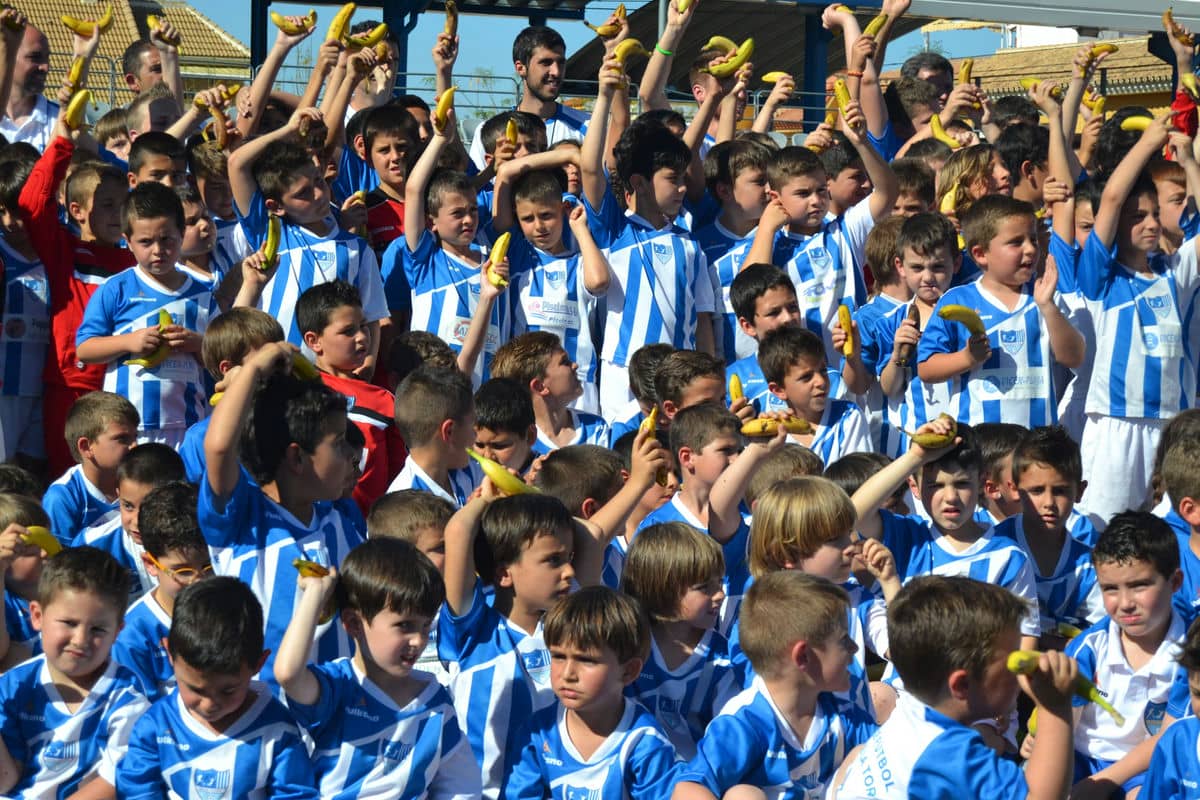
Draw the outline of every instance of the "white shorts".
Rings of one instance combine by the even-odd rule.
[[[169,446],[178,452],[182,445],[187,429],[186,427],[172,427],[174,428],[145,430],[138,432],[138,444],[153,443],[161,443]]]
[[[43,397],[0,396],[0,462],[11,461],[18,453],[39,460],[46,458],[43,425]]]
[[[1083,477],[1088,484],[1077,510],[1091,518],[1098,530],[1103,530],[1112,516],[1127,510],[1143,509],[1149,498],[1154,461],[1162,430],[1168,420],[1140,418],[1118,418],[1088,413],[1081,443]]]
[[[634,397],[629,387],[628,367],[602,361],[600,372],[600,402],[601,416],[610,423],[620,421],[619,416]]]

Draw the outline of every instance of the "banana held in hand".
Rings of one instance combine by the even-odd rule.
[[[639,427],[647,432],[652,436],[657,435],[657,422],[659,410],[657,404],[651,410],[647,417],[642,422]],[[658,485],[665,487],[668,483],[667,469],[663,468],[656,471],[655,480]]]
[[[974,58],[965,58],[960,66],[957,82],[960,84],[972,83],[972,73],[974,62]]]
[[[1194,73],[1186,72],[1180,75],[1179,79],[1181,87],[1195,100],[1200,98],[1200,84],[1198,84],[1197,77]]]
[[[941,318],[962,324],[966,327],[972,336],[985,335],[986,329],[978,313],[973,309],[967,306],[954,304],[949,304],[941,307],[938,313]]]
[[[745,423],[741,428],[741,435],[752,438],[774,438],[778,433],[781,426],[789,434],[803,435],[810,433],[812,429],[809,423],[801,418],[790,416],[781,420],[774,418],[758,418]]]
[[[950,422],[951,429],[947,434],[931,433],[916,433],[905,430],[911,441],[926,450],[939,450],[952,444],[957,435],[957,421],[951,416],[943,412],[937,419]]]
[[[445,18],[444,33],[453,39],[457,35],[458,23],[458,9],[455,0],[446,0],[444,7]]]
[[[1172,7],[1169,7],[1162,15],[1162,21],[1165,29],[1174,34],[1175,38],[1187,47],[1193,47],[1195,43],[1194,37],[1190,34],[1178,23],[1174,20]]]
[[[156,32],[161,30],[162,26],[162,20],[158,17],[154,15],[147,15],[147,24],[149,32]],[[181,38],[178,34],[174,34],[170,37],[160,36],[165,43],[172,46],[177,47],[181,44]]]
[[[1080,673],[1075,679],[1074,692],[1077,696],[1095,703],[1101,708],[1110,714],[1119,727],[1126,723],[1123,717],[1100,692],[1094,683]],[[1006,664],[1008,670],[1014,674],[1023,675],[1029,675],[1037,671],[1041,653],[1037,651],[1029,651],[1019,650],[1013,652],[1008,656]]]
[[[320,374],[315,365],[310,361],[300,352],[294,352],[292,356],[292,375],[300,380],[307,381],[315,381],[320,380]]]
[[[719,35],[716,35],[711,37],[705,45],[701,49],[701,51],[718,50],[724,54],[728,54],[737,50],[737,43],[727,37]]]
[[[1041,82],[1041,79],[1030,77],[1022,77],[1019,82],[1022,87],[1028,92],[1036,91]],[[1051,97],[1057,100],[1061,100],[1063,96],[1063,92],[1061,86],[1055,85],[1050,92]]]
[[[784,78],[790,77],[789,73],[782,71],[773,71],[765,74],[760,78],[763,82],[772,84],[776,83]]]
[[[48,556],[54,556],[64,548],[45,526],[32,525],[26,527],[26,533],[21,536],[22,542],[38,547]]]
[[[505,133],[505,137],[509,143],[515,146],[518,140],[518,129],[515,119],[510,118],[506,124]]]
[[[876,36],[889,19],[887,13],[880,13],[870,21],[866,27],[862,30],[862,35],[867,36]]]
[[[619,69],[624,69],[626,61],[629,57],[634,56],[644,57],[648,58],[650,54],[638,39],[632,38],[628,38],[619,43],[614,50],[614,58],[617,60]]]
[[[452,108],[454,95],[458,86],[451,86],[440,95],[436,102],[432,121],[436,132],[440,133],[444,131],[445,126],[447,122],[449,112]]]
[[[599,26],[594,25],[584,20],[584,24],[598,35],[602,39],[610,39],[614,37],[620,32],[621,28],[620,24],[607,24]]]
[[[731,403],[744,398],[744,391],[741,379],[737,374],[733,374],[729,380],[728,388],[729,398]]]
[[[170,345],[164,340],[153,352],[146,356],[126,360],[123,365],[130,366],[138,366],[144,369],[153,369],[160,365],[170,353]],[[174,322],[170,314],[164,309],[158,309],[158,328],[160,333],[164,333]]]
[[[498,273],[493,270],[493,266],[500,264],[505,258],[511,242],[511,233],[506,232],[500,235],[494,244],[489,256],[486,272],[487,278],[491,285],[498,288],[502,288],[508,286],[508,281]]]
[[[311,578],[319,578],[329,576],[329,569],[322,565],[306,559],[297,558],[292,561],[293,567],[299,572],[302,577]]]
[[[846,338],[842,348],[843,352],[843,356],[847,359],[853,358],[855,353],[855,344],[853,334],[851,309],[844,303],[839,305],[838,310],[838,322],[839,326],[845,334]]]
[[[907,366],[915,350],[915,345],[910,343],[902,343],[896,350],[896,365],[903,367]],[[920,321],[920,312],[915,301],[910,304],[905,320],[915,323],[919,331]]]
[[[717,65],[703,68],[701,72],[707,72],[720,80],[731,77],[749,60],[753,53],[755,45],[753,37],[749,37],[738,47],[733,57],[726,61]]]
[[[941,122],[939,115],[933,114],[930,118],[929,124],[932,137],[948,146],[953,150],[962,147],[962,143],[946,132]]]
[[[356,3],[346,3],[335,15],[328,29],[326,37],[326,41],[333,41],[344,42],[350,27],[350,20],[356,9]]]
[[[1121,131],[1142,132],[1147,130],[1153,122],[1152,117],[1140,116],[1132,116],[1127,118],[1121,122],[1120,127]]]
[[[502,493],[509,496],[528,493],[538,493],[537,489],[527,484],[500,464],[481,455],[469,447],[466,452],[479,463],[484,475],[490,479],[497,490]]]
[[[386,23],[380,23],[370,31],[362,34],[347,36],[347,47],[352,51],[371,48],[383,41],[387,33],[388,28]]]
[[[106,7],[102,16],[96,20],[82,20],[66,15],[60,17],[63,24],[74,33],[85,38],[91,38],[96,28],[99,28],[100,33],[105,33],[111,26],[113,22],[113,9],[111,4]]]
[[[312,30],[317,20],[317,13],[311,8],[307,15],[301,18],[303,23],[299,24],[291,22],[287,17],[274,11],[270,12],[270,19],[282,32],[288,35],[297,35],[302,33],[306,33]]]
[[[282,224],[280,218],[273,214],[268,216],[268,224],[266,236],[262,246],[263,260],[262,270],[266,271],[274,267],[278,261],[278,253],[281,240]]]

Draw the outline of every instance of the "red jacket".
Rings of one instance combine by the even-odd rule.
[[[386,493],[391,482],[399,473],[406,459],[407,451],[394,421],[394,395],[387,390],[357,379],[342,378],[322,371],[321,376],[326,386],[347,397],[347,417],[362,433],[366,441],[366,463],[352,495],[365,516],[372,504]]]

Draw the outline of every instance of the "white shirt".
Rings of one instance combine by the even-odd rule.
[[[21,142],[28,142],[40,152],[44,152],[52,138],[55,122],[59,113],[59,105],[39,95],[29,116],[25,117],[19,125],[11,118],[0,113],[0,132],[10,143]]]

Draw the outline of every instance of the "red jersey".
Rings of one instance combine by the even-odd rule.
[[[391,242],[404,234],[404,203],[391,198],[379,189],[374,189],[366,195],[368,237],[370,245],[377,255],[381,255]]]
[[[375,501],[386,493],[391,482],[401,470],[406,459],[407,451],[394,421],[394,396],[390,391],[360,380],[335,376],[325,372],[320,373],[325,385],[345,396],[348,404],[347,417],[362,433],[366,441],[366,461],[353,493],[354,499],[365,516]]]
[[[50,345],[43,377],[44,383],[88,390],[101,390],[107,365],[103,363],[84,365],[76,357],[76,333],[89,300],[106,279],[136,263],[132,253],[124,248],[83,241],[60,223],[58,216],[57,190],[64,177],[74,149],[74,143],[62,137],[55,137],[34,167],[20,194],[18,202],[32,244],[45,267],[50,289]]]

